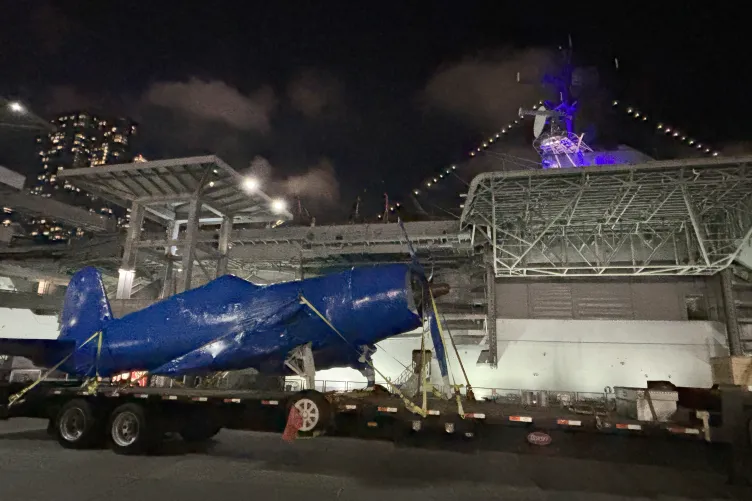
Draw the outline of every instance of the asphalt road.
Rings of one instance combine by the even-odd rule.
[[[0,421],[0,500],[44,501],[132,501],[254,499],[262,501],[304,499],[371,501],[489,499],[559,500],[678,499],[752,499],[752,490],[726,485],[724,474],[701,453],[693,462],[686,458],[691,454],[683,451],[681,464],[632,464],[561,455],[562,450],[529,446],[510,452],[473,451],[395,447],[392,443],[343,439],[321,438],[285,443],[276,435],[225,430],[204,450],[189,450],[181,441],[167,442],[161,455],[146,457],[122,457],[105,450],[71,451],[62,449],[43,429],[45,423],[33,420]],[[643,446],[643,457],[652,455]]]

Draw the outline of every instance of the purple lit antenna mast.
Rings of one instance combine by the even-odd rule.
[[[559,98],[558,103],[547,100],[537,109],[528,110],[524,109],[519,110],[520,115],[530,115],[535,116],[533,145],[541,156],[543,168],[555,168],[578,167],[584,165],[583,152],[593,151],[583,140],[584,134],[578,136],[574,131],[574,121],[578,102],[572,98],[571,90],[573,77],[572,51],[572,41],[569,35],[569,45],[567,49],[560,48],[564,60],[558,74],[554,75],[546,74],[543,78],[543,83],[554,87],[557,91]]]

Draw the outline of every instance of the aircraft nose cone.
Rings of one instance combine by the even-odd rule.
[[[430,288],[434,298],[437,298],[447,294],[450,292],[450,288],[449,284],[441,283],[439,284],[430,284]]]

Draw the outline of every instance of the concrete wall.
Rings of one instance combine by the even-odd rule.
[[[716,322],[686,321],[682,322],[660,321],[556,320],[546,319],[499,319],[497,323],[499,361],[497,369],[475,364],[483,347],[478,345],[458,346],[471,382],[476,388],[547,390],[601,392],[608,386],[644,386],[647,380],[668,380],[678,385],[708,387],[712,384],[709,359],[714,356],[728,355],[724,326]],[[387,377],[395,379],[404,369],[399,363],[410,363],[412,350],[419,349],[420,338],[394,338],[381,343],[374,357],[375,366]],[[365,382],[358,372],[347,369],[333,369],[317,373],[317,380]],[[457,379],[463,379],[455,355],[450,352],[450,364]],[[434,362],[431,381],[440,384],[438,368]],[[489,393],[477,390],[476,394]]]
[[[723,312],[720,284],[717,277],[630,279],[532,281],[496,280],[496,307],[498,318],[531,318],[642,320],[688,320],[687,307],[688,298],[699,299],[708,316],[708,320],[722,320]]]
[[[0,308],[0,337],[9,338],[25,338],[48,339],[54,339],[58,337],[58,320],[57,316],[42,315],[35,315],[31,310],[23,309]]]

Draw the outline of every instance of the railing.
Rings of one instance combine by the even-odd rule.
[[[558,407],[568,408],[573,407],[585,407],[589,406],[595,409],[613,410],[615,406],[615,396],[611,388],[605,388],[603,392],[587,392],[513,389],[481,387],[473,387],[473,392],[476,400],[483,400],[501,404],[516,405],[527,407],[553,408]],[[315,385],[316,390],[322,392],[342,392],[365,389],[367,384],[362,382],[327,380],[316,380]],[[389,385],[384,381],[376,381],[376,383],[389,389]],[[459,391],[464,395],[467,389],[463,388]],[[439,385],[438,389],[443,392],[444,388]]]
[[[514,389],[495,387],[473,387],[473,392],[476,400],[492,402],[500,404],[519,406],[525,408],[572,408],[581,410],[585,412],[610,411],[615,409],[615,396],[610,387],[605,388],[603,392],[587,392]],[[362,382],[339,380],[315,380],[315,390],[322,392],[346,392],[366,389],[368,383]],[[170,378],[157,376],[152,379],[152,386],[160,386],[171,387],[173,382]],[[292,392],[301,390],[300,382],[293,379],[285,382],[285,389]],[[390,386],[385,380],[377,380],[376,383],[390,390]],[[438,390],[446,394],[444,386],[437,386]],[[223,388],[222,379],[214,387]],[[466,388],[460,388],[461,394],[466,395]]]

